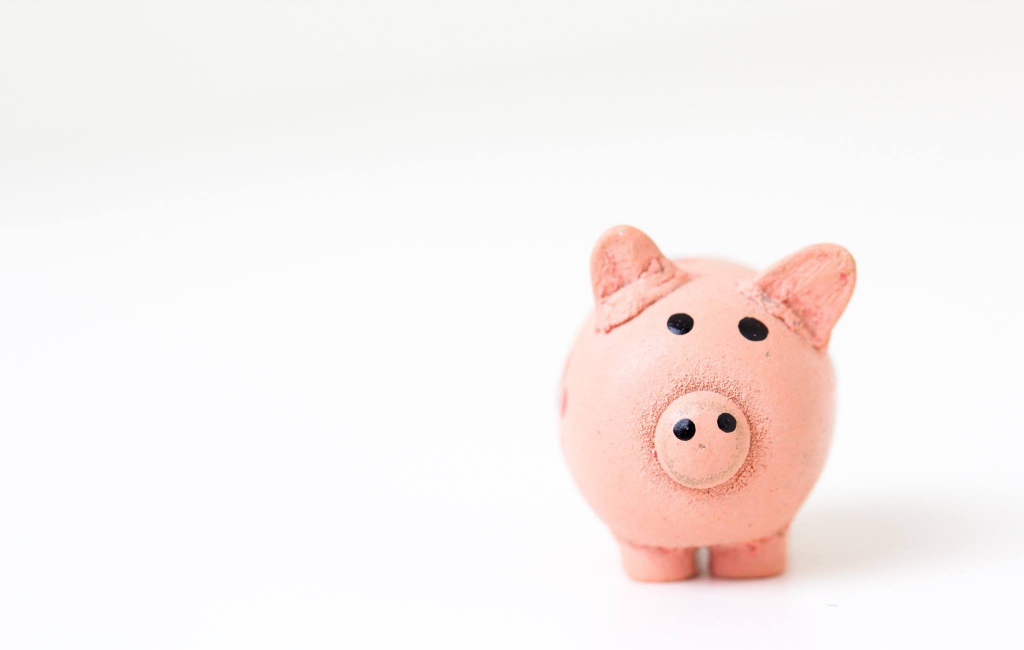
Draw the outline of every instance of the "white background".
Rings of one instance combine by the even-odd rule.
[[[1024,501],[1021,363],[1024,124],[1024,5],[1010,2],[166,2],[6,2],[0,17],[0,648],[715,647],[868,647],[1014,644],[1024,599]],[[591,304],[587,259],[599,233],[620,222],[644,228],[669,256],[722,256],[761,268],[805,244],[834,240],[859,260],[859,286],[830,346],[839,381],[839,422],[826,471],[791,530],[790,571],[777,579],[642,585],[624,578],[611,537],[579,497],[563,465],[556,432],[556,383],[571,340]]]

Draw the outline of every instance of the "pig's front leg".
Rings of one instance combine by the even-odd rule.
[[[786,546],[787,530],[783,530],[771,536],[742,543],[718,545],[710,547],[710,573],[716,577],[737,578],[754,578],[778,575],[786,569]]]
[[[624,568],[628,576],[635,580],[649,582],[663,582],[683,580],[696,574],[695,548],[685,548],[671,549],[637,545],[619,540]]]

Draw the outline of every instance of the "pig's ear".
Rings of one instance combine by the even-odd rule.
[[[591,273],[596,309],[596,325],[599,331],[607,332],[637,316],[647,307],[672,291],[686,281],[687,275],[663,255],[651,239],[640,231],[629,226],[618,226],[607,231],[602,235],[596,245],[591,258]]]
[[[803,249],[785,258],[762,273],[754,282],[765,298],[766,307],[793,329],[805,333],[816,348],[822,349],[827,346],[833,327],[843,312],[852,294],[856,278],[856,269],[853,257],[846,249],[834,244],[817,244]]]

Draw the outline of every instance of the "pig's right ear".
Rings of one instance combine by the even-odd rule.
[[[599,331],[608,332],[638,315],[647,307],[674,290],[688,279],[686,274],[663,255],[651,239],[638,229],[628,226],[618,226],[607,231],[602,235],[596,245],[591,258],[591,274],[596,307],[595,324]]]

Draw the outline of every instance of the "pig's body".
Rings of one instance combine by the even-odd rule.
[[[680,579],[694,574],[693,550],[710,546],[712,574],[747,578],[778,573],[785,568],[785,530],[820,474],[828,450],[833,420],[833,373],[825,348],[829,330],[848,300],[853,281],[852,259],[825,248],[821,263],[839,267],[825,282],[842,284],[833,288],[812,277],[809,282],[760,276],[751,270],[725,262],[691,259],[652,262],[641,232],[630,229],[607,233],[595,252],[595,291],[599,305],[576,339],[563,379],[561,438],[570,469],[585,498],[621,543],[626,572],[643,581]],[[777,300],[764,290],[764,285],[777,294],[800,292],[831,302],[814,307]],[[745,318],[767,327],[767,335],[743,333],[737,324]],[[598,291],[599,277],[612,275],[611,290]],[[642,258],[639,265],[622,264],[622,255]],[[674,315],[689,328],[673,326]],[[632,285],[641,295],[626,295]],[[812,258],[811,272],[821,266]]]

